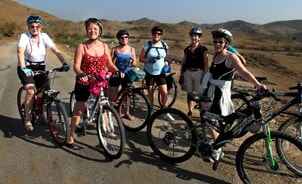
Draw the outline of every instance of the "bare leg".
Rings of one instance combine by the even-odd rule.
[[[80,117],[85,108],[85,102],[76,102],[74,107],[73,114],[72,119],[71,117],[70,132],[67,139],[67,143],[71,144],[74,143],[75,133],[76,126],[80,123],[80,121],[81,117]]]
[[[165,83],[164,85],[160,85],[159,88],[160,96],[161,104],[163,104],[164,108],[166,106],[167,98],[168,93],[167,86]]]
[[[31,112],[33,104],[33,98],[35,93],[35,89],[34,86],[28,86],[30,87],[26,87],[26,94],[24,104],[25,117],[24,124],[25,122],[25,127],[27,130],[32,131],[33,129],[33,127],[31,121]]]

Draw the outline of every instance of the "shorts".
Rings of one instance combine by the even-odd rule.
[[[88,99],[90,95],[89,89],[89,85],[84,85],[77,82],[75,83],[74,92],[76,101],[86,102]]]
[[[25,86],[29,84],[33,84],[37,87],[35,88],[42,89],[40,88],[50,89],[50,82],[48,76],[45,74],[43,74],[35,76],[26,76],[26,75],[22,70],[20,66],[18,66],[17,69],[17,73],[20,80],[23,86]],[[31,65],[26,67],[33,70],[31,71],[37,71],[41,70],[45,71],[46,67],[45,65]]]
[[[189,93],[193,92],[200,93],[201,91],[201,84],[203,75],[203,71],[201,70],[194,71],[188,70],[187,69],[184,73],[184,87],[185,91]]]
[[[127,87],[128,85],[128,84],[132,83],[125,75],[125,78],[121,78],[117,76],[112,76],[109,80],[109,86],[113,87],[117,87],[121,85],[123,86],[121,87]]]
[[[153,86],[155,82],[157,86],[164,85],[166,85],[167,84],[166,79],[166,78],[165,74],[156,75],[152,75],[146,72],[145,81],[146,79],[146,85],[149,86]]]

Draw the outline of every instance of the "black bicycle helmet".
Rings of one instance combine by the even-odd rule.
[[[86,30],[88,26],[91,22],[92,23],[97,24],[99,26],[100,30],[100,34],[104,33],[103,32],[103,25],[101,21],[99,19],[95,18],[88,18],[87,21],[86,19],[84,23],[85,25]]]
[[[37,23],[42,24],[43,21],[41,16],[37,16],[31,15],[32,16],[28,16],[26,21],[28,25],[32,24],[33,23]]]
[[[158,33],[163,34],[163,29],[158,26],[154,26],[151,30],[151,34],[152,33],[160,32]]]
[[[232,42],[233,38],[232,33],[226,29],[221,28],[213,31],[212,32],[212,37],[215,38],[224,38],[230,43]]]
[[[203,32],[201,28],[199,27],[194,27],[190,30],[189,34],[192,36],[194,34],[201,36],[202,36]]]
[[[121,36],[125,35],[129,36],[129,32],[126,30],[119,30],[116,35],[116,38],[119,39],[121,38]]]

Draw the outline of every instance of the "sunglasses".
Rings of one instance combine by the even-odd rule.
[[[152,35],[162,35],[162,33],[160,32],[152,32]]]
[[[33,25],[29,27],[32,29],[38,28],[37,29],[41,27],[40,25],[35,25],[37,26]]]
[[[216,44],[221,44],[226,43],[224,41],[220,41],[214,40],[213,43]]]
[[[128,39],[130,37],[126,36],[121,36],[120,39]]]

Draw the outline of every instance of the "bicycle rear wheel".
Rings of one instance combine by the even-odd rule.
[[[282,140],[282,142],[289,144],[293,150],[288,154],[288,158],[292,159],[293,162],[302,162],[302,144],[296,139],[292,137],[282,133],[278,132],[271,132],[271,138],[272,142],[269,143],[267,134],[266,136],[263,132],[254,135],[245,140],[241,145],[237,153],[236,158],[236,166],[238,174],[240,178],[245,184],[256,183],[267,183],[268,178],[271,183],[295,183],[296,178],[294,178],[288,170],[282,158],[280,158],[276,150],[276,145],[278,140]]]
[[[127,130],[132,131],[138,131],[144,128],[146,124],[148,119],[150,118],[152,111],[152,107],[149,101],[145,95],[140,91],[138,91],[132,90],[134,91],[125,92],[122,96],[119,103],[118,108],[119,113],[123,121],[124,126]]]
[[[64,145],[66,143],[68,132],[68,117],[66,111],[62,102],[58,101],[54,101],[48,104],[47,105],[47,119],[48,123],[49,131],[55,143],[60,146]]]
[[[104,105],[101,110],[98,117],[97,128],[97,133],[99,141],[101,146],[104,150],[105,156],[111,159],[115,159],[119,158],[122,154],[124,147],[124,146],[126,139],[124,128],[121,120],[118,115],[117,111],[112,107],[107,105]]]
[[[297,175],[301,177],[302,177],[302,162],[299,163],[291,162],[292,161],[288,156],[287,154],[292,150],[294,150],[295,149],[291,148],[292,145],[287,144],[281,140],[279,141],[277,141],[277,149],[278,153],[280,156],[284,161],[290,170]],[[279,131],[288,135],[290,135],[294,137],[300,141],[302,144],[302,119],[294,117],[294,118],[287,122],[283,124],[279,127]]]
[[[171,163],[176,163],[183,162],[190,158],[194,153],[196,149],[196,135],[193,129],[193,124],[191,120],[182,112],[176,109],[172,108],[164,108],[155,112],[150,118],[147,125],[147,135],[149,143],[153,151],[158,155],[164,160]]]

